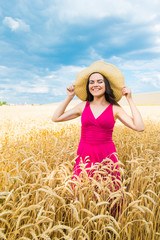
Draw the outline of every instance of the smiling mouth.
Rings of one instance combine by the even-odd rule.
[[[99,89],[95,88],[97,89],[92,89],[92,91],[99,91],[101,89]]]

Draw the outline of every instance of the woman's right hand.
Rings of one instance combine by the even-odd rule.
[[[72,98],[75,96],[75,92],[74,91],[75,86],[76,85],[72,84],[73,85],[66,88],[68,96]]]

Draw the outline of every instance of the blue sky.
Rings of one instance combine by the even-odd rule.
[[[129,0],[68,0],[16,0],[12,1],[0,0],[0,101],[6,101],[9,103],[37,103],[44,104],[61,101],[66,97],[66,87],[74,82],[77,73],[97,60],[103,60],[117,66],[123,72],[125,79],[125,84],[131,88],[133,94],[137,93],[154,92],[160,91],[160,0]]]

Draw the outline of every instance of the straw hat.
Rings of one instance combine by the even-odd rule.
[[[118,101],[121,99],[122,95],[121,89],[124,84],[124,77],[120,70],[116,67],[113,65],[100,60],[101,61],[97,61],[92,64],[87,68],[78,73],[74,85],[75,83],[75,93],[77,97],[84,101],[86,100],[87,94],[86,87],[89,76],[94,72],[98,72],[104,75],[108,80],[115,96],[115,100]]]

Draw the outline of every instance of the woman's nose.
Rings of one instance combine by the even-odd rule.
[[[96,86],[98,86],[98,82],[96,80],[93,85]]]

